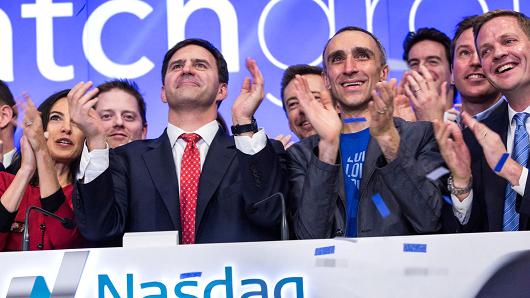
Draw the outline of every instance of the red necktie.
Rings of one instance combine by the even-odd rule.
[[[192,133],[186,133],[179,136],[187,142],[182,159],[180,177],[180,213],[182,232],[182,240],[184,244],[195,244],[195,222],[197,201],[199,177],[200,177],[200,154],[196,144],[201,138],[198,134]]]

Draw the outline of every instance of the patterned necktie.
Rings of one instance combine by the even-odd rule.
[[[184,244],[195,244],[195,222],[197,201],[199,177],[200,177],[200,154],[196,144],[201,138],[198,134],[192,133],[186,133],[179,136],[187,142],[183,155],[181,164],[180,181],[180,213],[182,232],[182,240]]]
[[[526,113],[516,113],[513,118],[516,122],[516,128],[514,136],[514,143],[512,153],[512,158],[524,167],[527,165],[529,150],[529,136],[526,129],[526,121],[530,114]],[[507,184],[504,206],[504,210],[503,231],[517,231],[519,228],[519,215],[516,210],[516,203],[517,193],[512,189],[511,184]]]

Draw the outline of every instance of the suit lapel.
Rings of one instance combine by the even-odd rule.
[[[180,221],[178,183],[172,149],[167,133],[165,132],[151,144],[149,145],[150,149],[143,153],[142,157],[148,170],[154,184],[161,196],[165,206],[167,209],[175,228],[180,231]]]
[[[208,151],[200,176],[196,215],[196,232],[204,215],[206,207],[213,196],[234,158],[236,154],[235,144],[234,143],[233,138],[227,136],[222,129],[219,129]]]
[[[364,193],[367,189],[368,184],[375,171],[378,158],[383,154],[375,138],[371,137],[370,138],[368,146],[366,153],[365,160],[363,167],[363,175],[361,180],[360,195],[360,199],[362,199]]]
[[[489,166],[483,154],[480,155],[482,159],[481,164],[484,184],[488,189],[484,194],[484,195],[487,208],[489,231],[501,231],[503,224],[503,216],[505,192],[508,182],[496,174]],[[501,138],[506,148],[507,140],[507,134],[509,126],[507,103],[505,102],[493,113],[484,122],[484,124],[497,133]]]

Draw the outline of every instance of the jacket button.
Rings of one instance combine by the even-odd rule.
[[[40,242],[37,246],[37,248],[42,250],[43,248],[43,244],[41,243]]]
[[[43,232],[46,228],[46,225],[44,224],[40,224],[40,228]]]

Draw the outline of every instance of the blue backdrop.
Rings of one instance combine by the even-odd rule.
[[[149,137],[157,137],[167,124],[167,106],[160,101],[161,78],[160,71],[163,56],[167,49],[183,38],[196,37],[208,39],[221,49],[229,64],[230,78],[228,97],[219,109],[230,125],[230,108],[239,91],[243,78],[248,74],[244,62],[246,56],[255,58],[264,74],[266,97],[256,115],[259,125],[265,128],[270,136],[290,132],[282,109],[279,94],[281,76],[286,65],[302,63],[320,64],[323,45],[336,30],[347,25],[361,26],[376,34],[385,46],[390,60],[391,76],[399,78],[406,66],[402,61],[402,41],[407,32],[421,27],[436,27],[452,37],[455,24],[465,16],[500,8],[530,13],[530,0],[375,0],[271,0],[188,0],[122,0],[102,1],[0,0],[0,79],[6,81],[16,96],[27,90],[38,103],[57,90],[74,86],[79,81],[91,80],[98,84],[111,78],[132,78],[138,83],[146,99],[148,108]]]

